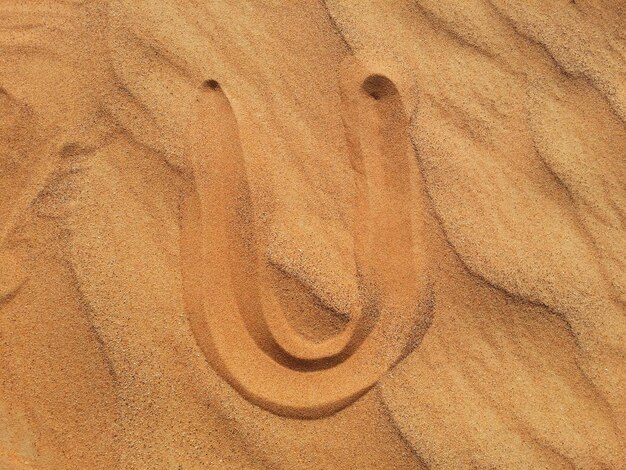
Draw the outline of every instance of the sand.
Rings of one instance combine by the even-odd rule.
[[[626,116],[626,3],[612,0],[414,0],[238,1],[126,0],[0,0],[0,468],[13,469],[330,469],[505,469],[538,468],[623,469],[626,463]]]

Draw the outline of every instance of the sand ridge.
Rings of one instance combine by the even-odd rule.
[[[624,5],[610,0],[550,1],[478,0],[239,2],[5,0],[0,11],[0,468],[623,468],[626,463],[626,309],[626,170]]]

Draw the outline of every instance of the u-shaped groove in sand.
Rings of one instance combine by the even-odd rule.
[[[277,302],[272,302],[269,268],[261,257],[254,236],[252,207],[236,120],[228,99],[216,81],[206,81],[199,94],[196,121],[192,128],[189,157],[195,183],[181,206],[181,247],[185,303],[194,335],[208,362],[242,395],[250,401],[276,414],[297,418],[320,418],[338,411],[360,397],[403,357],[409,344],[415,344],[417,327],[431,314],[430,288],[427,282],[427,256],[414,260],[410,212],[412,202],[409,165],[412,154],[408,136],[408,124],[398,92],[391,81],[379,74],[363,79],[360,73],[348,70],[343,93],[343,115],[357,180],[355,254],[360,284],[361,301],[346,329],[335,337],[317,344],[299,335],[283,315]]]

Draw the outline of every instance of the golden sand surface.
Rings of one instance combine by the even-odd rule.
[[[626,3],[621,0],[0,0],[0,469],[625,469],[626,461]]]

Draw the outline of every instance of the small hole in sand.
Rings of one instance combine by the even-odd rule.
[[[381,75],[370,75],[363,83],[362,90],[375,100],[380,100],[393,95],[397,94],[397,89],[391,80]]]
[[[220,87],[219,83],[215,80],[207,80],[202,83],[203,88],[207,88],[213,90],[218,90],[221,88]]]
[[[77,143],[73,142],[74,143],[69,143],[64,145],[62,148],[60,153],[63,158],[66,158],[75,156],[79,154],[81,150],[81,146]]]

